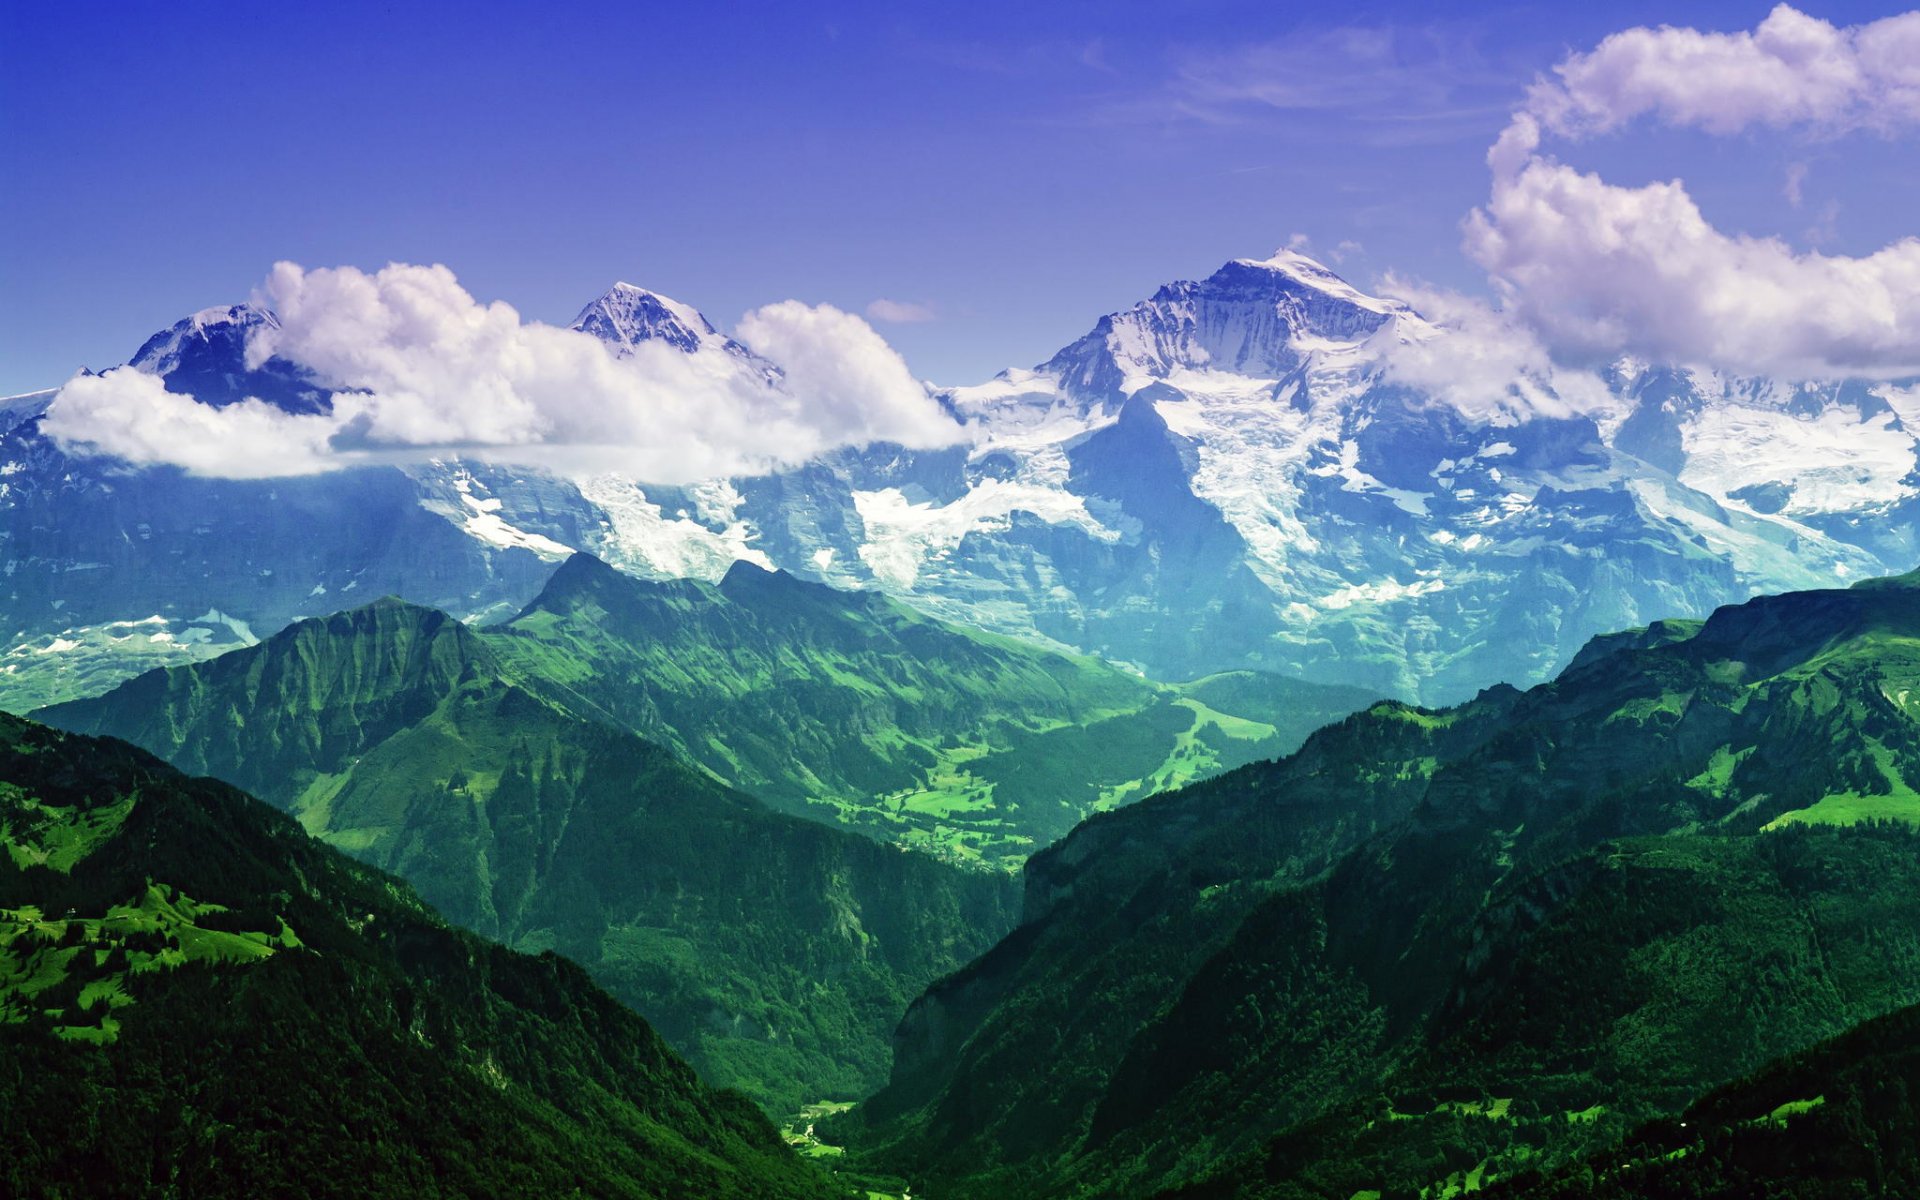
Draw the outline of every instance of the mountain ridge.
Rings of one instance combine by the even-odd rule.
[[[1351,1196],[1355,1191],[1446,1186],[1449,1173],[1510,1174],[1542,1149],[1571,1156],[1784,1053],[1908,1002],[1920,985],[1904,943],[1920,806],[1920,712],[1908,706],[1920,668],[1920,579],[1765,598],[1720,610],[1682,639],[1623,645],[1526,692],[1501,687],[1447,711],[1384,702],[1321,731],[1290,759],[1247,768],[1093,818],[1027,864],[1022,924],[1008,939],[916,1000],[897,1033],[894,1079],[839,1129],[858,1152],[960,1195],[1146,1194],[1193,1181],[1225,1159],[1251,1155],[1236,1184],[1250,1196]],[[1452,1117],[1388,1122],[1374,1095],[1400,1114],[1430,1112],[1435,1091],[1460,1099],[1533,1096],[1543,1113],[1464,1127]],[[1434,1169],[1447,1146],[1480,1146],[1473,1162]],[[1564,1119],[1599,1103],[1612,1115]]]
[[[182,1187],[198,1195],[447,1195],[580,1189],[620,1196],[834,1195],[839,1191],[787,1153],[769,1123],[741,1097],[704,1087],[655,1033],[561,958],[518,955],[450,928],[401,883],[317,844],[285,817],[224,784],[188,778],[126,744],[75,736],[0,715],[0,821],[9,853],[0,857],[0,1033],[13,1068],[0,1076],[8,1112],[0,1177],[12,1195],[131,1195]]]
[[[838,452],[773,476],[664,487],[611,474],[578,479],[484,462],[440,462],[273,484],[180,479],[160,469],[129,474],[58,453],[29,420],[0,444],[10,475],[0,508],[12,558],[11,643],[0,651],[0,699],[20,708],[68,697],[149,664],[202,655],[199,613],[225,612],[259,633],[335,608],[344,587],[395,592],[472,619],[523,608],[559,557],[586,550],[640,576],[720,579],[734,561],[751,561],[843,588],[880,590],[942,619],[1132,664],[1163,680],[1251,668],[1436,703],[1463,698],[1500,679],[1530,685],[1572,660],[1591,636],[1664,618],[1698,617],[1725,602],[1910,569],[1920,557],[1919,414],[1899,385],[1751,380],[1623,360],[1576,405],[1530,375],[1455,401],[1405,384],[1387,365],[1399,347],[1439,346],[1455,334],[1291,251],[1266,260],[1241,259],[1107,316],[1045,364],[939,394],[974,435],[962,448],[916,452],[882,445]],[[587,304],[577,326],[628,354],[640,342],[715,359],[715,370],[765,372],[690,306],[632,287]],[[209,318],[173,341],[198,348],[193,362],[146,358],[171,386],[224,404],[250,390],[298,406],[299,378],[248,374],[242,319]],[[1122,471],[1087,467],[1089,438],[1150,465],[1151,495]],[[172,642],[125,641],[107,626],[158,616]],[[156,603],[136,583],[177,560],[195,563]],[[404,560],[385,550],[396,528],[418,549]]]
[[[1167,783],[1287,751],[1320,724],[1370,701],[1365,693],[1252,675],[1237,685],[1214,678],[1168,688],[1085,657],[1053,653],[1021,641],[940,623],[879,592],[844,592],[790,573],[736,562],[717,585],[696,580],[644,581],[582,554],[562,565],[538,599],[486,636],[528,676],[555,680],[624,727],[662,741],[715,775],[788,811],[836,822],[976,865],[1009,866],[1096,808],[1121,804]]]
[[[196,665],[148,672],[102,700],[59,705],[42,715],[70,729],[121,734],[190,770],[247,786],[334,845],[407,879],[454,921],[527,950],[561,950],[651,1021],[710,1078],[745,1088],[782,1112],[821,1098],[850,1098],[884,1072],[887,1033],[909,996],[1005,928],[1012,891],[1004,876],[968,872],[849,833],[772,811],[659,746],[565,705],[567,690],[525,675],[483,635],[436,611],[387,599],[344,614],[298,623],[258,646]]]

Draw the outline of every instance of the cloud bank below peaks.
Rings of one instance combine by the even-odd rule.
[[[773,470],[836,448],[887,440],[919,448],[951,444],[964,435],[886,342],[860,318],[833,308],[786,301],[747,313],[734,336],[780,369],[772,375],[742,355],[715,350],[690,354],[658,341],[642,341],[625,353],[586,333],[523,320],[510,305],[475,301],[446,267],[396,264],[370,274],[351,268],[309,269],[278,263],[255,299],[279,318],[249,333],[248,367],[276,358],[299,364],[336,391],[331,413],[295,415],[252,398],[218,409],[166,391],[160,379],[128,367],[70,380],[51,405],[43,429],[69,452],[112,456],[136,464],[170,464],[204,476],[251,477],[303,474],[373,462],[397,463],[456,454],[572,472],[616,471],[648,482],[675,483]]]
[[[1550,138],[1570,141],[1623,131],[1643,119],[1723,137],[1759,129],[1826,137],[1865,132],[1887,137],[1909,136],[1920,123],[1920,12],[1842,29],[1782,4],[1751,32],[1714,33],[1668,27],[1632,29],[1610,36],[1589,52],[1572,54],[1537,84],[1489,153],[1493,194],[1466,222],[1465,249],[1492,277],[1508,312],[1537,332],[1557,355],[1591,360],[1622,353],[1748,372],[1813,377],[1898,377],[1920,373],[1920,240],[1908,237],[1860,258],[1797,251],[1777,238],[1724,234],[1708,221],[1679,179],[1630,189],[1562,164],[1542,150]]]

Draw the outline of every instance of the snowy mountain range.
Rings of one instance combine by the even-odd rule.
[[[1562,404],[1529,379],[1468,405],[1409,385],[1393,368],[1396,350],[1454,336],[1399,301],[1369,296],[1306,256],[1287,252],[1237,261],[1108,316],[1045,363],[941,394],[970,434],[966,445],[924,452],[883,445],[833,454],[776,475],[661,488],[617,473],[576,477],[468,460],[263,481],[215,480],[64,455],[37,427],[50,393],[14,399],[0,450],[0,535],[6,538],[0,700],[16,705],[75,694],[157,662],[195,655],[387,592],[481,619],[524,604],[561,557],[586,549],[639,576],[719,578],[739,558],[847,588],[879,588],[942,618],[1104,655],[1171,679],[1248,666],[1437,702],[1546,677],[1594,634],[1746,598],[1912,568],[1918,558],[1920,387],[1755,380],[1623,360],[1607,371],[1602,397]],[[246,337],[273,315],[244,306],[204,311],[151,338],[131,363],[211,405],[253,396],[298,413],[328,404],[324,383],[281,359],[247,367]],[[651,339],[778,384],[779,372],[681,303],[623,283],[584,308],[572,327],[624,348]]]

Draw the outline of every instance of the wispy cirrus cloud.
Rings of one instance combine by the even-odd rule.
[[[884,298],[872,300],[865,308],[865,313],[870,319],[888,323],[922,323],[935,320],[938,314],[933,306],[921,303]]]
[[[1354,124],[1342,132],[1371,145],[1451,141],[1503,114],[1517,73],[1487,56],[1476,31],[1465,25],[1434,24],[1415,26],[1354,24],[1305,29],[1283,37],[1226,46],[1185,46],[1170,50],[1167,74],[1153,87],[1096,97],[1079,118],[1093,123],[1122,125],[1184,123],[1229,126],[1287,116],[1341,117]]]

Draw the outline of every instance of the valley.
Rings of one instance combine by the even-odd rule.
[[[1170,689],[1097,663],[942,626],[897,605],[743,567],[719,587],[635,581],[583,555],[566,563],[541,596],[509,623],[479,629],[395,600],[295,625],[252,648],[138,677],[104,696],[40,711],[58,727],[128,739],[192,773],[216,776],[282,807],[323,840],[407,879],[451,920],[525,950],[563,952],[648,1019],[714,1081],[743,1089],[776,1110],[811,1095],[854,1100],[885,1079],[888,1037],[910,998],[1010,929],[1017,889],[1005,869],[1088,813],[1143,789],[1148,775],[1177,780],[1289,749],[1314,725],[1365,697],[1295,684],[1264,690],[1230,678]],[[1196,693],[1267,719],[1228,717],[1192,698]],[[967,775],[940,774],[953,759],[967,759]]]
[[[330,6],[0,6],[0,265],[0,840],[0,1196],[39,1200],[351,1197],[682,1200],[1847,1200],[1920,1195],[1920,243],[1911,235],[1920,15],[1720,6],[1505,6],[1496,14],[1406,4],[482,6],[456,12],[342,0]]]
[[[1920,585],[1912,577],[1752,601],[1696,624],[1599,643],[1556,681],[1527,692],[1501,688],[1444,712],[1384,703],[1317,733],[1292,759],[1251,767],[1093,819],[1030,864],[1021,927],[991,952],[920,999],[901,1027],[890,1085],[829,1129],[861,1160],[919,1170],[954,1195],[1352,1196],[1436,1194],[1562,1168],[1675,1114],[1708,1090],[1920,997],[1909,900],[1920,816],[1903,782],[1915,766],[1916,727],[1897,700],[1920,661]]]
[[[1521,681],[1557,661],[1557,674],[1526,689],[1495,683],[1450,708],[1410,703],[1487,670],[1482,650],[1381,651],[1421,677],[1370,672],[1350,626],[1304,658],[1242,652],[1270,610],[1305,630],[1300,611],[1190,595],[1164,603],[1228,623],[1187,633],[1213,650],[1154,658],[1002,619],[1011,610],[941,599],[890,549],[874,579],[829,569],[840,550],[789,571],[745,541],[660,579],[635,548],[550,523],[575,500],[564,482],[461,463],[445,477],[447,506],[388,481],[353,496],[328,477],[288,487],[313,514],[382,493],[435,532],[391,557],[395,595],[347,608],[381,578],[358,568],[338,587],[314,584],[278,630],[184,592],[199,617],[115,618],[81,607],[55,632],[20,631],[8,696],[56,728],[117,738],[259,796],[327,844],[403,879],[451,923],[527,954],[564,956],[647,1022],[700,1077],[783,1117],[778,1139],[830,1191],[966,1197],[1431,1197],[1656,1185],[1695,1152],[1735,1173],[1761,1132],[1790,1146],[1824,1114],[1816,1092],[1700,1128],[1701,1150],[1651,1152],[1687,1108],[1920,998],[1916,855],[1920,588],[1909,576],[1739,600],[1764,577],[1713,551],[1630,604],[1591,576],[1576,584],[1596,636],[1539,650],[1538,596],[1510,590],[1491,621]],[[6,910],[3,983],[10,1020],[115,1054],[158,980],[183,969],[237,971],[313,950],[303,929],[167,883],[52,921],[38,894]],[[1083,404],[1065,459],[1067,478],[1101,490],[1156,565],[1129,588],[1233,577],[1233,539],[1197,531],[1227,511],[1187,494],[1196,377],[1173,373],[1184,387]],[[66,870],[112,839],[126,804],[73,821],[33,800],[8,827],[15,869]],[[1449,588],[1354,586],[1334,611],[1409,635]],[[1547,429],[1535,419],[1484,426],[1480,468],[1513,487]],[[968,472],[1000,461],[991,435],[963,460],[896,455],[888,471],[959,471],[907,509],[969,504]],[[1319,289],[1320,305],[1362,304],[1292,260],[1230,270],[1234,288]],[[1443,511],[1347,457],[1339,488],[1411,519]],[[1616,508],[1591,530],[1599,564],[1649,537],[1648,511],[1595,497]],[[1053,423],[1076,388],[1108,387],[1097,338],[1047,402]],[[1775,537],[1763,521],[1721,507],[1722,537]],[[219,360],[219,318],[180,335]],[[1869,573],[1872,561],[1802,539],[1845,571]],[[1561,504],[1565,464],[1538,467],[1543,496]],[[258,520],[260,500],[228,481],[226,504]],[[807,487],[867,470],[848,457]],[[449,534],[467,568],[432,561]],[[1210,304],[1219,278],[1178,294]]]

